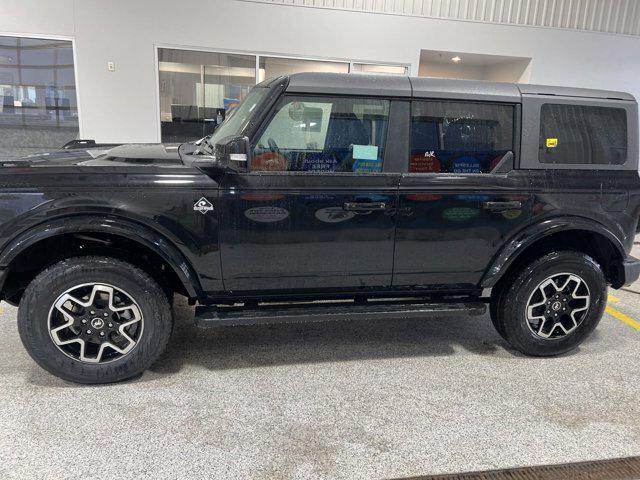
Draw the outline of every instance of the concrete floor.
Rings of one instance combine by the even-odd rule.
[[[15,323],[16,309],[3,303],[0,321],[0,479],[66,478],[237,478],[372,479],[601,459],[640,454],[640,331],[607,314],[594,335],[577,351],[561,358],[545,359],[527,358],[510,350],[493,330],[488,317],[413,321],[367,321],[303,325],[256,326],[200,330],[189,324],[190,308],[183,304],[176,306],[177,328],[166,354],[151,371],[128,383],[88,388],[66,383],[44,372],[32,362],[20,344]],[[640,284],[612,293],[620,300],[610,305],[634,319],[640,319]]]

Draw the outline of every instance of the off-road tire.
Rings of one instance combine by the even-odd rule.
[[[547,254],[523,267],[501,291],[494,306],[495,317],[494,322],[499,333],[517,350],[527,355],[536,356],[553,356],[563,354],[576,348],[591,334],[598,324],[605,310],[607,295],[607,286],[605,277],[599,264],[589,256],[583,253],[574,251],[560,251]],[[527,304],[532,294],[539,284],[553,274],[569,273],[578,275],[588,287],[590,296],[589,306],[582,320],[574,330],[567,334],[558,338],[542,338],[534,333],[529,326],[526,315]]]
[[[492,323],[498,334],[503,338],[506,338],[501,324],[498,320],[498,313],[500,301],[502,300],[502,293],[503,289],[499,286],[495,286],[493,290],[489,305],[489,309],[490,317]]]
[[[63,260],[47,268],[36,276],[26,289],[20,301],[18,313],[18,328],[21,339],[28,352],[38,365],[54,375],[70,382],[94,384],[118,382],[138,375],[151,366],[164,350],[167,344],[172,330],[173,318],[167,297],[161,287],[147,273],[128,263],[109,257],[86,256]],[[48,323],[49,313],[57,298],[68,289],[86,283],[107,284],[127,291],[140,308],[144,321],[142,333],[134,347],[125,355],[111,362],[92,364],[68,357],[55,344],[49,331]]]

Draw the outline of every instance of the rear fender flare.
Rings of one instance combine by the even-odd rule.
[[[606,238],[612,243],[623,259],[626,257],[625,249],[621,241],[606,227],[598,222],[581,217],[571,217],[565,216],[545,220],[529,226],[517,234],[506,244],[492,261],[485,273],[480,283],[481,288],[490,288],[496,285],[506,271],[523,252],[538,241],[548,236],[562,231],[577,230],[590,231],[601,235]]]

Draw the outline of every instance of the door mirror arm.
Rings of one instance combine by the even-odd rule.
[[[193,154],[189,155],[189,162],[192,166],[197,167],[209,174],[217,176],[228,173],[240,173],[248,171],[248,167],[250,152],[250,145],[248,137],[236,136],[230,136],[222,139],[214,145],[213,151],[211,155]]]

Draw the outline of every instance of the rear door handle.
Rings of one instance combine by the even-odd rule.
[[[522,209],[522,202],[518,201],[502,201],[504,202],[496,201],[488,201],[483,203],[483,209],[493,212],[502,212],[507,210],[518,209]]]
[[[364,212],[381,211],[386,210],[386,202],[345,202],[343,205],[343,209],[347,211],[360,212]]]

